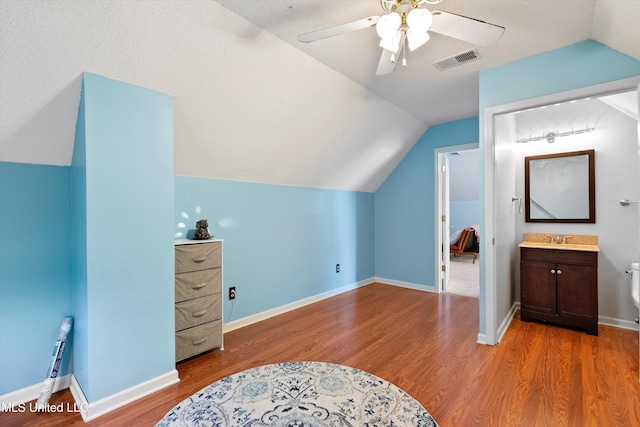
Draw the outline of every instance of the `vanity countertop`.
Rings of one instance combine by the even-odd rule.
[[[564,237],[565,235],[553,233],[524,233],[524,241],[519,244],[519,247],[530,248],[580,251],[599,252],[598,241],[597,236],[583,235],[567,235],[567,243],[550,243],[549,240],[550,240],[549,236],[557,236]]]

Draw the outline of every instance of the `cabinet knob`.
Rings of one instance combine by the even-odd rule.
[[[561,270],[557,270],[557,274],[559,275],[563,273],[562,272]]]
[[[553,268],[550,272],[552,273],[550,274],[556,274],[556,272]]]

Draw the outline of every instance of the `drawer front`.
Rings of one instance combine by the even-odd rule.
[[[529,248],[521,248],[521,260],[538,261],[545,262],[564,263],[580,265],[597,266],[597,252],[578,251],[568,250],[543,249]]]
[[[178,331],[195,326],[216,320],[221,318],[221,293],[178,303],[175,306],[175,330]]]
[[[207,269],[221,267],[222,255],[222,249],[221,242],[212,242],[210,243],[179,245],[175,246],[175,273],[181,273]]]
[[[202,270],[198,271],[178,274],[175,277],[175,301],[176,303],[218,293],[221,293],[222,285],[222,268],[216,268],[214,269]]]
[[[176,361],[179,361],[211,349],[222,347],[222,320],[217,320],[212,322],[201,325],[181,331],[176,333],[175,343],[176,351]]]

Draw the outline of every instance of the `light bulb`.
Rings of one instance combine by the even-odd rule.
[[[411,30],[417,33],[426,33],[431,26],[433,21],[433,17],[430,11],[426,9],[412,9],[408,14],[406,20],[407,24]]]
[[[431,38],[427,32],[431,25],[433,20],[431,12],[425,9],[415,9],[410,11],[407,17],[407,24],[409,28],[406,33],[408,41],[408,48],[412,51],[423,45],[425,43]]]
[[[382,16],[378,21],[376,25],[376,30],[381,39],[385,39],[390,38],[398,31],[402,23],[402,19],[399,14],[395,13],[389,13],[389,14]]]

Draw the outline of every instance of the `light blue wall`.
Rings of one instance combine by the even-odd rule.
[[[434,286],[435,270],[435,189],[434,152],[435,148],[473,143],[478,142],[478,118],[474,117],[432,126],[424,134],[387,179],[375,194],[375,265],[377,277],[428,286]]]
[[[481,213],[480,200],[468,200],[466,201],[450,201],[450,223],[452,232],[468,227],[475,224],[480,224]]]
[[[0,395],[42,382],[45,377],[62,319],[71,313],[70,258],[70,196],[69,192],[70,174],[69,168],[63,167],[23,164],[0,162]],[[69,373],[69,352],[65,352],[60,375]]]
[[[71,372],[70,360],[73,355],[73,373],[90,403],[174,369],[173,244],[178,221],[185,221],[192,228],[196,219],[209,218],[211,232],[225,240],[225,284],[238,286],[238,296],[233,311],[225,300],[226,322],[371,278],[374,274],[374,194],[215,180],[173,176],[173,148],[167,150],[165,136],[172,133],[173,118],[165,114],[171,98],[140,88],[86,73],[79,108],[72,167],[57,167],[1,163],[0,197],[1,303],[0,385],[2,395],[43,381],[62,317],[74,314],[73,345],[68,349],[61,374]],[[334,273],[336,264],[341,263],[341,273]],[[31,257],[43,260],[34,265]]]
[[[576,44],[509,63],[505,65],[480,72],[479,109],[482,115],[486,108],[556,93],[604,83],[640,75],[640,61],[630,57],[592,40],[588,40]],[[481,273],[480,288],[480,333],[486,333],[486,303],[484,274]],[[484,158],[485,143],[484,138],[484,121],[480,121],[480,142],[482,175],[481,198],[482,202],[483,222],[485,209]],[[484,271],[484,256],[481,260],[481,272]]]
[[[176,177],[175,184],[176,209],[174,226],[178,238],[183,238],[186,231],[193,229],[198,219],[208,219],[209,233],[224,240],[224,303],[225,323],[373,277],[374,273],[374,238],[373,193],[328,190],[188,177]],[[237,286],[237,298],[232,309],[227,297],[229,286]],[[341,265],[340,273],[335,272],[336,263]],[[183,222],[187,228],[178,227]]]
[[[77,296],[86,285],[86,312],[76,320],[78,329],[86,333],[77,344],[87,350],[86,354],[74,360],[74,372],[88,401],[93,402],[172,371],[175,363],[174,330],[174,262],[173,239],[174,182],[173,167],[173,98],[144,88],[86,73],[83,81],[84,147],[76,150],[74,160],[79,161],[78,171],[83,183],[74,183],[74,191],[86,188],[86,194],[73,194],[74,203],[85,201],[85,223],[75,229],[74,242],[86,242],[86,252],[74,252],[74,263],[86,263],[86,284],[82,283],[84,266],[74,268],[75,303],[82,302]],[[82,206],[76,206],[73,212],[81,216]]]
[[[640,74],[640,61],[621,53],[593,40],[588,40],[576,44],[509,63],[502,66],[480,72],[479,104],[481,113],[486,107],[501,105],[523,100],[636,76]]]
[[[225,297],[225,321],[234,320],[373,276],[433,286],[434,273],[434,148],[477,142],[483,128],[477,117],[431,126],[377,192],[373,194],[244,183],[185,177],[173,177],[173,154],[161,149],[155,163],[146,161],[157,148],[145,132],[172,122],[172,117],[148,119],[143,112],[163,114],[145,102],[155,97],[162,106],[167,97],[147,90],[89,75],[92,99],[79,107],[87,113],[87,126],[80,118],[72,168],[0,163],[0,394],[42,382],[61,319],[73,309],[75,338],[73,371],[91,402],[173,369],[173,240],[178,221],[186,221],[191,229],[196,219],[209,218],[211,232],[225,240],[225,286],[238,286],[238,298],[232,311]],[[640,74],[640,62],[590,40],[480,73],[480,111],[487,107],[624,78]],[[154,265],[162,277],[149,276],[144,280],[128,261],[135,258],[145,265],[153,259],[165,260]],[[481,286],[481,332],[484,332],[484,282]],[[335,274],[335,263],[341,263],[342,273]],[[148,279],[161,283],[151,289]],[[141,255],[142,245],[152,251]]]

